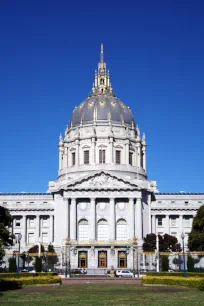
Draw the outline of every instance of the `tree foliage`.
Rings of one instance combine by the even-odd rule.
[[[38,272],[42,272],[42,258],[37,256],[36,255],[35,262],[35,271]]]
[[[169,269],[169,256],[163,255],[162,254],[161,261],[162,271],[168,271]]]
[[[190,251],[204,251],[204,205],[202,205],[198,210],[196,216],[193,218],[193,222],[192,229],[189,235],[188,243],[188,247]]]
[[[195,262],[192,256],[188,255],[187,262],[187,268],[188,272],[194,272],[195,271],[194,266]]]
[[[48,251],[47,249],[48,254],[47,265],[48,263],[47,268],[49,272],[50,268],[51,270],[53,269],[55,264],[57,264],[58,260],[58,256],[57,258],[54,247],[52,244],[49,244],[48,247]]]
[[[37,245],[32,246],[28,251],[30,255],[31,253],[31,255],[34,254],[38,254],[39,246]],[[41,253],[45,252],[45,249],[43,245],[39,245],[41,246]]]
[[[181,247],[176,237],[166,234],[162,235],[159,235],[159,251],[162,252],[177,252],[181,251]],[[153,234],[147,234],[145,238],[144,239],[143,247],[143,251],[150,252],[154,252],[156,249],[156,235],[152,233]]]
[[[12,272],[10,273],[15,272],[17,271],[16,261],[16,257],[13,257],[9,258],[9,272]]]
[[[3,262],[3,258],[5,255],[5,248],[11,246],[12,246],[14,236],[10,233],[9,229],[12,225],[12,221],[13,219],[9,212],[9,210],[1,206],[0,207],[0,266]]]

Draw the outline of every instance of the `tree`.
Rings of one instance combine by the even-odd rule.
[[[166,234],[162,235],[164,236],[159,235],[159,251],[162,252],[177,252],[181,251],[181,248],[176,237]],[[147,234],[145,238],[144,239],[143,247],[143,251],[150,252],[154,252],[156,249],[156,235],[152,233],[153,234]]]
[[[13,245],[13,240],[14,236],[10,233],[9,229],[12,225],[12,221],[13,219],[9,212],[9,210],[1,206],[0,207],[0,266],[3,262],[3,258],[5,255],[5,248]]]
[[[37,256],[36,255],[35,262],[35,271],[38,272],[42,272],[42,258]]]
[[[57,258],[54,247],[51,243],[48,246],[48,248],[47,253],[48,251],[47,266],[48,270],[53,269],[55,264],[57,264],[58,260],[58,256]]]
[[[188,247],[190,251],[204,251],[204,205],[202,205],[198,210],[196,215],[193,219],[193,223],[191,232],[190,232],[188,240]]]
[[[16,261],[16,257],[13,257],[9,258],[9,272],[12,272],[10,273],[15,272],[17,271]]]
[[[165,255],[162,255],[161,259],[162,271],[168,271],[169,269],[169,257]]]
[[[195,262],[192,256],[190,255],[188,255],[187,262],[187,266],[188,272],[194,272],[194,266]]]

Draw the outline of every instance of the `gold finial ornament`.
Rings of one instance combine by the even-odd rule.
[[[135,248],[138,244],[137,239],[134,235],[132,244]]]

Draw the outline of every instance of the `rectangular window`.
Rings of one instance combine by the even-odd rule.
[[[76,156],[74,151],[72,154],[72,166],[74,166],[76,162]]]
[[[184,223],[184,227],[190,227],[191,226],[191,222],[190,218],[191,220],[190,216],[185,216],[183,219]]]
[[[121,151],[117,150],[116,151],[116,164],[121,164]]]
[[[20,218],[16,218],[18,219],[15,219],[15,225],[16,227],[20,227],[21,225],[21,223]]]
[[[84,164],[89,164],[89,150],[85,150],[84,153]]]
[[[105,150],[99,150],[99,162],[100,164],[104,164],[105,162]]]
[[[171,225],[171,227],[176,227],[177,225],[177,219],[176,218],[172,218],[170,219]]]
[[[28,243],[31,244],[35,243],[35,237],[34,233],[28,233]]]
[[[159,216],[157,219],[158,223],[158,226],[162,226],[163,224],[163,218]]]
[[[34,227],[35,226],[35,222],[34,218],[31,219],[30,217],[29,222],[29,227]]]
[[[184,202],[187,207],[189,202],[187,201],[186,201]]]
[[[44,243],[48,243],[48,233],[42,233],[42,242]]]
[[[42,227],[48,227],[48,219],[47,218],[43,218],[42,221]]]
[[[132,165],[133,165],[133,153],[131,152],[129,152],[129,164]]]

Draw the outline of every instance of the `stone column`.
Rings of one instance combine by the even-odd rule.
[[[181,215],[183,214],[179,215],[179,229],[178,236],[179,234],[178,241],[181,242],[181,236],[184,231],[183,222],[183,215]]]
[[[96,152],[95,143],[95,138],[92,138],[92,148],[91,152],[92,154],[91,155],[91,159],[90,164],[95,165],[96,163],[96,154],[95,150]]]
[[[64,150],[63,163],[63,168],[66,168],[67,166],[67,152],[68,154],[67,150],[68,152],[67,147],[65,147]]]
[[[131,198],[129,200],[128,208],[128,212],[129,216],[128,216],[129,232],[129,239],[131,239],[132,240],[135,235],[135,229],[134,222],[135,224],[134,220],[135,216],[134,215],[134,200],[135,199]]]
[[[135,209],[135,234],[138,240],[139,247],[141,245],[142,241],[142,209],[141,198],[137,198]]]
[[[26,238],[27,232],[26,219],[26,215],[23,215],[22,218],[22,243],[23,245],[26,244],[27,240]]]
[[[76,199],[74,198],[71,199],[70,216],[70,239],[73,240],[77,240],[76,234],[77,218],[77,210]]]
[[[136,146],[137,146],[137,167],[140,168],[141,166],[141,145],[139,141]]]
[[[75,160],[75,164],[77,167],[80,163],[80,157],[79,154],[80,156],[79,151],[79,142],[80,141],[76,140],[76,153]]]
[[[91,209],[90,218],[91,216],[90,221],[90,240],[94,241],[95,239],[96,241],[96,205],[95,198],[91,198],[90,203],[90,211]]]
[[[109,207],[109,218],[108,223],[109,221],[110,235],[110,240],[113,241],[116,239],[115,230],[115,200],[114,198],[110,198]]]
[[[129,142],[128,140],[125,144],[125,164],[128,165],[129,165]]]
[[[111,159],[109,159],[111,164],[112,162],[113,164],[113,139],[111,136],[110,141],[110,149],[109,156],[110,154],[109,158]]]
[[[155,234],[156,234],[156,216],[154,215],[152,215],[152,231],[151,232]]]
[[[50,215],[50,227],[49,240],[52,244],[53,241],[53,220],[54,216],[52,215]]]
[[[36,242],[39,242],[40,236],[40,216],[38,215],[36,215]]]
[[[143,145],[142,147],[142,151],[143,155],[142,153],[143,164],[143,168],[145,171],[146,173],[146,146]]]
[[[170,219],[169,221],[169,215],[166,215],[165,220],[165,224],[166,232],[165,233],[169,234],[170,224],[169,223]]]

